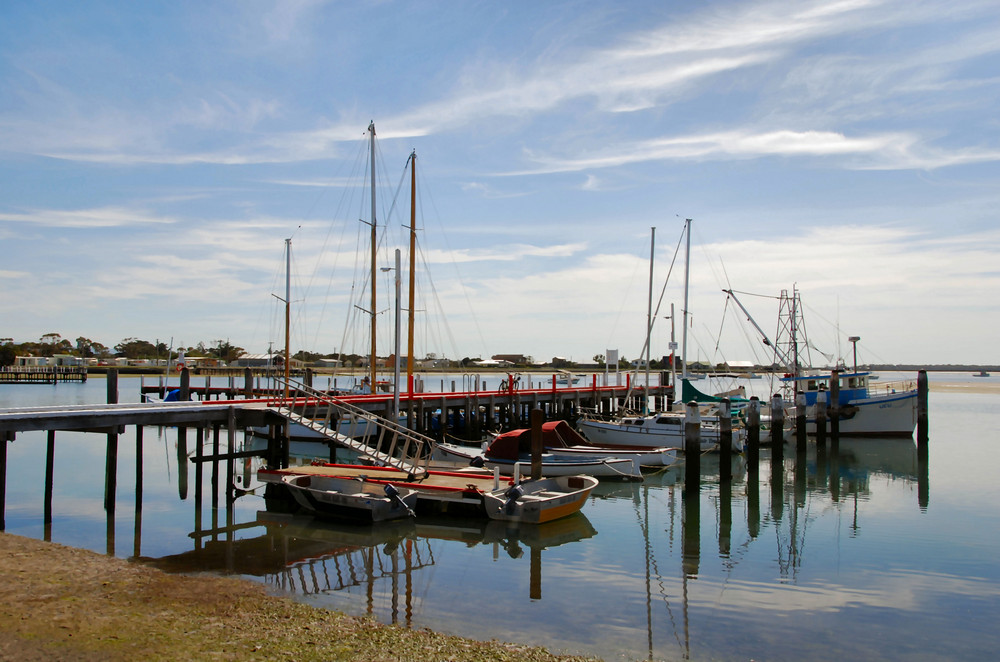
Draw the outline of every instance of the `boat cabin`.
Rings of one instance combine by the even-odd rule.
[[[832,375],[803,375],[796,378],[789,373],[780,379],[784,386],[792,388],[796,392],[803,392],[806,398],[806,406],[815,405],[819,392],[829,393],[831,389],[831,383]],[[850,401],[868,397],[870,372],[851,372],[838,374],[839,400],[840,405],[847,405]],[[826,399],[829,403],[829,394]]]

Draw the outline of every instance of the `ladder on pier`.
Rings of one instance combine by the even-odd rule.
[[[288,381],[289,397],[270,401],[269,406],[290,422],[299,424],[317,432],[333,443],[368,456],[381,465],[407,472],[417,479],[425,476],[435,441],[389,419],[374,414],[352,404],[301,383]],[[279,385],[283,390],[285,381],[279,378]]]

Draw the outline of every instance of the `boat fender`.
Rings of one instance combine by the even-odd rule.
[[[477,468],[482,468],[484,465],[484,459],[480,456],[476,456],[471,458],[469,462],[470,466]]]
[[[504,511],[508,514],[513,514],[514,509],[517,499],[524,495],[524,491],[522,485],[515,485],[507,489],[505,493],[506,500],[503,506]]]

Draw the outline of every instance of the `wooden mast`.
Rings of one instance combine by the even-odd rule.
[[[411,175],[410,239],[409,254],[408,330],[407,359],[407,392],[411,398],[414,391],[413,375],[414,367],[414,333],[415,289],[416,233],[415,225],[416,219],[416,156],[415,150],[413,150],[410,157]]]
[[[370,347],[369,368],[370,392],[375,394],[376,384],[376,314],[377,309],[376,288],[377,231],[376,220],[376,197],[375,178],[376,174],[375,159],[375,129],[374,124],[372,120],[369,127],[370,141],[371,185],[371,244],[370,287],[371,291],[370,306]]]
[[[290,350],[290,264],[291,238],[286,238],[286,273],[285,296],[285,349],[284,372],[284,397],[286,401],[289,397],[290,361],[291,361]]]

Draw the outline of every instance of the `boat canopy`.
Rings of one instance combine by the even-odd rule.
[[[522,428],[500,434],[493,440],[485,452],[486,456],[491,458],[517,461],[522,455],[531,453],[531,428]],[[555,449],[589,444],[586,440],[564,420],[544,422],[542,426],[542,444],[544,449]]]
[[[698,389],[687,379],[682,379],[682,402],[689,402],[694,401],[698,403],[717,403],[727,398],[733,403],[737,403],[748,402],[748,399],[743,395],[730,394],[724,395],[710,395],[702,392]]]

